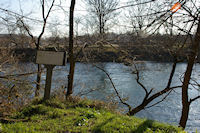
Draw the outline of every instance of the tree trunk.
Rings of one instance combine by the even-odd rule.
[[[188,121],[189,110],[189,106],[190,108],[189,102],[186,102],[181,104],[184,104],[182,110],[181,118],[179,124],[182,128],[185,128],[186,127],[187,119]]]
[[[74,14],[75,0],[71,0],[70,13],[70,20],[69,18],[70,23],[69,36],[69,55],[70,69],[68,77],[68,89],[66,95],[66,100],[73,92],[73,84],[74,74],[75,64],[75,60],[73,50],[73,28]]]
[[[35,96],[35,97],[39,97],[40,86],[41,78],[41,64],[36,65],[38,66],[37,73],[36,85]],[[40,40],[38,38],[38,42],[36,44],[36,50],[39,50],[39,46],[40,42],[39,44]]]
[[[41,78],[41,66],[42,65],[38,64],[37,77],[36,81],[37,83],[36,84],[35,97],[39,97],[40,86]]]
[[[199,45],[200,41],[200,23],[199,21],[196,34],[193,43],[192,41],[191,52],[189,56],[186,72],[185,72],[183,84],[182,89],[182,113],[181,118],[179,124],[181,127],[185,128],[186,126],[187,121],[189,113],[190,103],[188,100],[188,92],[189,80],[190,82],[193,66],[195,62],[196,57],[198,54]]]
[[[101,36],[102,33],[102,17],[100,13],[99,18],[99,32]]]

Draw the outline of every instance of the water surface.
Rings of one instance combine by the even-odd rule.
[[[74,88],[74,94],[84,94],[86,91],[91,93],[84,95],[91,99],[95,99],[107,101],[112,100],[110,99],[119,100],[115,95],[114,90],[106,74],[91,64],[76,63]],[[134,68],[131,66],[126,66],[121,63],[97,63],[95,64],[107,71],[110,75],[117,89],[120,93],[121,97],[128,98],[127,103],[134,107],[140,104],[144,97],[145,93],[143,89],[137,84],[136,80],[136,75],[133,74]],[[181,114],[182,105],[181,104],[181,89],[179,88],[172,92],[162,103],[155,106],[151,108],[148,108],[136,114],[136,116],[160,121],[161,122],[165,122],[173,124],[178,125]],[[140,71],[140,80],[145,86],[149,90],[152,88],[154,88],[153,94],[154,93],[166,87],[172,67],[172,63],[143,62],[138,64],[138,67]],[[187,124],[186,130],[191,131],[200,130],[200,99],[191,104],[190,112],[189,117]],[[61,86],[67,86],[67,77],[69,69],[69,63],[66,67],[55,67],[53,74],[52,88],[58,88]],[[177,65],[175,74],[173,79],[172,86],[181,85],[181,80],[183,75],[186,68],[186,63],[181,63]],[[200,66],[198,63],[194,68],[192,76],[195,80],[200,82],[199,78],[200,74]],[[22,71],[32,71],[37,68],[34,64],[28,63],[30,64],[26,64],[26,68],[23,68]],[[200,96],[200,92],[194,89],[190,89],[189,92],[191,98],[199,94]],[[160,97],[150,104],[150,105],[160,100],[163,97]],[[119,107],[125,109],[125,113],[127,111],[126,107],[120,104]],[[45,74],[42,74],[43,84],[45,79]],[[37,77],[35,76],[28,77],[33,80]],[[91,89],[95,89],[95,91],[90,91]]]

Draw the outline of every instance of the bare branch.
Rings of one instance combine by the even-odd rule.
[[[46,17],[45,16],[45,6],[44,8],[45,5],[44,0],[41,1],[42,9],[42,15],[44,22],[45,20]]]
[[[174,61],[170,75],[167,86],[165,87],[168,88],[172,85],[171,84],[172,80],[174,75],[177,63],[177,60],[175,56],[175,61]]]
[[[131,110],[131,106],[125,102],[123,100],[119,94],[119,93],[116,88],[112,80],[112,79],[108,73],[109,72],[107,72],[102,68],[94,64],[93,63],[94,66],[102,71],[106,74],[110,81],[114,89],[117,96],[122,104],[126,105],[129,109],[129,112]]]
[[[45,12],[44,7],[44,0],[43,0],[42,4],[42,8],[43,20],[44,21],[42,30],[37,40],[37,44],[35,45],[37,45],[37,49],[39,49],[39,45],[41,38],[44,33],[46,25],[47,20],[52,9],[52,8],[54,5],[55,0],[53,0],[47,14],[45,18],[44,12],[45,14],[44,10]]]
[[[140,79],[139,72],[137,69],[136,65],[134,64],[136,71],[136,76],[137,76],[136,80],[138,84],[142,87],[146,94],[145,99],[148,97],[148,92],[146,88],[139,80]]]
[[[161,100],[149,106],[145,107],[145,109],[150,108],[164,101],[169,95],[172,91],[171,89]]]
[[[198,96],[194,97],[196,98],[190,99],[189,103],[191,103],[196,100],[199,99],[200,99],[200,95]]]
[[[138,5],[142,5],[156,1],[157,0],[150,0],[145,2],[134,4],[132,4],[124,6],[123,6],[110,10],[113,11],[125,8],[129,7],[133,7]]]
[[[23,27],[24,27],[28,34],[32,39],[34,42],[34,37],[32,33],[30,32],[29,28],[25,25],[23,20],[21,18],[20,21],[21,22]]]

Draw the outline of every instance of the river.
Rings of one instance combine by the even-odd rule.
[[[91,64],[76,63],[75,75],[74,88],[74,95],[79,94],[82,92],[86,92],[92,89],[97,89],[85,95],[86,96],[91,99],[95,99],[107,101],[111,99],[107,97],[115,95],[114,90],[106,74]],[[136,75],[132,74],[134,68],[130,66],[126,66],[121,63],[97,63],[96,65],[100,66],[109,73],[116,87],[120,94],[124,98],[128,98],[127,102],[134,107],[139,104],[143,98],[145,93],[143,89],[137,84],[136,80]],[[181,100],[181,88],[179,88],[174,91],[161,103],[151,108],[146,109],[136,114],[136,116],[173,124],[177,126],[181,115],[181,107],[182,109]],[[137,64],[140,71],[140,79],[147,89],[155,88],[154,89],[153,93],[166,87],[167,82],[169,78],[170,70],[171,72],[172,63],[143,62]],[[191,104],[189,118],[187,124],[186,130],[189,131],[200,131],[200,99]],[[58,66],[54,68],[52,84],[52,89],[58,88],[61,86],[67,86],[67,77],[69,69],[69,64],[66,66]],[[182,77],[186,68],[186,63],[178,63],[175,74],[173,79],[172,86],[181,85],[181,75]],[[200,82],[200,65],[196,64],[194,68],[192,76],[195,80]],[[31,63],[26,64],[26,68],[21,71],[31,71],[36,68],[36,65]],[[200,94],[200,90],[192,89],[189,92],[191,98],[196,96],[196,95]],[[120,104],[119,107],[125,109],[125,113],[127,111],[126,107]],[[45,79],[45,74],[42,74],[43,84]],[[150,105],[161,99],[161,98],[157,99],[152,103]],[[32,79],[32,80],[36,78],[35,76],[32,77],[28,77]],[[114,97],[115,101],[119,98]]]

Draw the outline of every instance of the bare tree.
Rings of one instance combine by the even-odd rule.
[[[76,37],[80,36],[79,35],[79,24],[81,24],[81,22],[82,18],[80,17],[76,17],[74,23],[75,21],[76,27]]]
[[[99,27],[97,27],[100,34],[104,34],[105,32],[108,28],[109,27],[106,27],[109,21],[114,19],[116,17],[117,13],[112,11],[114,11],[114,10],[117,6],[119,2],[117,1],[119,0],[86,0],[85,2],[87,3],[89,12],[90,12],[91,19],[93,19],[97,25]]]
[[[76,0],[71,0],[70,13],[69,22],[70,24],[69,29],[70,27],[69,32],[69,56],[70,68],[68,78],[68,87],[67,89],[66,98],[69,98],[73,92],[73,82],[74,78],[75,62],[74,51],[73,47],[74,49],[73,45],[74,41],[73,43],[74,39],[74,29],[73,31],[74,23],[74,9]]]
[[[22,24],[22,25],[27,32],[28,34],[32,39],[36,47],[36,50],[39,50],[40,49],[40,45],[41,39],[45,31],[46,26],[47,24],[47,20],[54,5],[55,0],[52,0],[51,4],[48,10],[46,16],[45,13],[45,4],[46,6],[45,2],[47,1],[43,0],[41,2],[42,9],[42,13],[43,23],[42,30],[38,37],[37,38],[36,40],[35,38],[31,32],[28,26],[28,25],[25,24],[23,20],[24,19],[20,19],[20,20]],[[39,96],[40,85],[41,79],[41,66],[39,63],[38,66],[37,80],[35,81],[37,81],[35,93],[36,98],[38,96]]]
[[[135,2],[136,4],[136,6],[131,7],[127,9],[128,13],[129,14],[125,13],[126,19],[124,20],[128,20],[130,24],[133,28],[132,32],[139,36],[141,35],[144,29],[150,20],[151,20],[152,16],[145,15],[150,11],[151,7],[152,9],[151,4],[145,5],[139,3],[141,3],[145,1],[143,0],[130,0],[129,3]]]
[[[191,51],[187,64],[187,68],[185,72],[182,88],[182,113],[181,118],[179,124],[181,127],[185,128],[189,113],[190,108],[190,104],[194,101],[200,98],[200,96],[198,96],[189,100],[188,89],[190,83],[192,71],[193,71],[193,66],[195,63],[195,61],[199,51],[200,37],[200,17],[198,18],[199,20],[198,25],[195,37],[193,43],[192,41]]]

